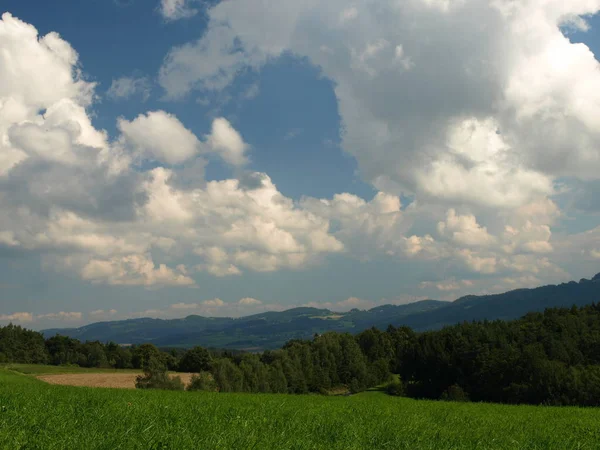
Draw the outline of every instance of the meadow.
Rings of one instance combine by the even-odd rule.
[[[414,400],[387,396],[379,392],[367,392],[349,397],[303,396],[268,394],[230,394],[103,389],[49,385],[30,375],[0,368],[0,449],[279,449],[597,449],[600,444],[600,410],[591,408],[515,406]]]

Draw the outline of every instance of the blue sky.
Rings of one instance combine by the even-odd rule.
[[[588,277],[600,271],[600,203],[595,200],[600,186],[600,73],[595,56],[600,49],[598,3],[576,0],[570,5],[532,0],[517,6],[509,2],[416,0],[400,7],[397,3],[282,1],[270,5],[252,0],[202,1],[187,0],[48,2],[4,0],[0,34],[0,182],[0,323],[16,322],[39,328],[139,316],[179,317],[190,313],[233,316],[309,304],[339,310],[431,298],[451,300],[465,294],[494,292]]]

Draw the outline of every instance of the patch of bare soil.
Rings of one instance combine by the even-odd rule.
[[[43,375],[37,377],[37,378],[50,384],[93,387],[134,389],[137,373],[82,373],[80,374],[65,374]],[[191,378],[193,374],[187,373],[178,373],[176,374],[171,374],[171,378],[177,376],[181,377],[183,383],[187,386],[190,382]]]

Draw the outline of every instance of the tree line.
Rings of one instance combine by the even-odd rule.
[[[222,392],[283,393],[294,394],[344,392],[356,393],[371,387],[386,385],[389,393],[417,398],[558,405],[600,406],[600,304],[592,306],[548,309],[542,313],[531,313],[518,320],[508,322],[498,321],[465,322],[436,331],[417,333],[407,327],[390,326],[384,331],[372,328],[355,335],[332,332],[314,336],[311,340],[291,340],[280,349],[258,353],[235,353],[224,351],[210,351],[201,347],[184,350],[162,351],[150,343],[125,348],[114,343],[85,342],[62,336],[45,339],[41,334],[12,325],[0,328],[0,362],[75,364],[86,367],[140,368],[147,374],[139,379],[139,387],[183,388],[183,385],[171,385],[166,370],[197,373],[190,388]]]

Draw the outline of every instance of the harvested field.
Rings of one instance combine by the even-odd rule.
[[[136,373],[74,373],[70,374],[41,375],[37,377],[39,379],[50,384],[66,385],[71,386],[101,387],[106,388],[113,388],[134,389],[135,385]],[[181,377],[183,382],[187,387],[193,374],[187,373],[170,374],[172,377],[177,376]]]

